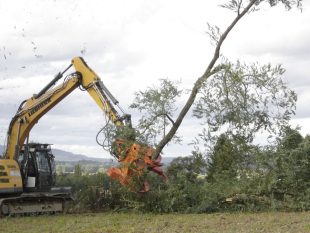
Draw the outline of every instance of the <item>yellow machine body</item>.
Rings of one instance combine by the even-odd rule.
[[[22,179],[18,163],[14,160],[4,159],[0,159],[0,193],[19,193],[23,191],[23,186]]]
[[[35,124],[50,110],[60,102],[74,90],[79,88],[87,92],[102,111],[107,117],[111,123],[120,128],[125,127],[131,127],[130,115],[124,113],[118,104],[118,102],[105,86],[99,77],[86,63],[82,57],[76,57],[72,59],[70,66],[66,70],[59,74],[38,93],[22,102],[10,123],[7,135],[7,144],[4,152],[3,159],[0,159],[0,216],[12,213],[46,212],[46,206],[42,206],[36,202],[50,201],[47,206],[52,206],[49,212],[55,212],[62,210],[61,201],[57,199],[57,193],[53,200],[47,189],[52,189],[53,185],[50,178],[52,174],[47,175],[42,173],[44,171],[36,166],[36,173],[32,175],[31,168],[31,163],[37,161],[37,154],[32,154],[28,149],[22,150],[24,148],[29,148],[29,134]],[[150,170],[166,178],[160,168],[160,161],[152,161],[151,156],[153,149],[149,147],[142,147],[133,140],[126,138],[119,139],[115,138],[117,147],[115,156],[123,168],[113,168],[108,172],[111,177],[118,180],[124,185],[129,186],[132,191],[148,191],[148,184],[143,181],[143,174]],[[35,178],[34,188],[36,192],[42,192],[31,196],[23,194],[28,192],[31,177]],[[70,67],[74,68],[75,72],[66,76],[58,86],[56,84]],[[133,181],[138,179],[143,187],[139,187],[133,188]],[[50,161],[54,159],[53,155],[47,152],[46,156]],[[43,191],[47,197],[41,199]],[[120,115],[116,108],[120,109],[123,115]],[[16,199],[12,198],[12,194],[16,194]],[[33,149],[40,149],[33,145]]]

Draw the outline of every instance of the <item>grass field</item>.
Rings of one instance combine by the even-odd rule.
[[[161,215],[129,213],[103,213],[91,214],[69,215],[43,216],[23,217],[11,217],[0,219],[0,232],[11,233],[15,232],[32,233],[43,233],[47,232],[52,233],[56,232],[71,233],[78,233],[83,232],[96,233],[125,232],[123,233],[136,232],[134,233],[145,232],[149,233],[158,232],[218,232],[236,232],[240,233],[245,232],[265,232],[279,233],[292,232],[297,233],[310,232],[310,212],[298,213],[287,213],[272,212],[265,213],[203,214],[165,214]]]

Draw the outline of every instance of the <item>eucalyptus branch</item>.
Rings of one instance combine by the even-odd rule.
[[[152,117],[147,124],[143,125],[144,130],[139,134],[144,135],[150,128],[159,117],[164,116],[168,118],[168,119],[172,124],[173,125],[175,124],[174,120],[168,115],[170,114],[164,113],[161,113],[157,114],[153,116]]]
[[[213,68],[218,59],[220,54],[220,50],[222,45],[229,33],[235,26],[240,20],[251,8],[258,0],[251,0],[248,4],[242,11],[240,14],[238,14],[231,24],[227,28],[224,32],[220,37],[215,49],[213,57],[206,70],[202,76],[196,81],[193,87],[190,95],[186,103],[179,114],[174,124],[171,128],[166,136],[161,140],[156,148],[155,152],[153,156],[154,159],[158,157],[163,149],[167,144],[173,137],[178,129],[184,118],[187,113],[195,101],[196,97],[202,86],[209,77],[213,75],[215,70],[212,71]]]
[[[175,124],[174,120],[167,114],[162,114],[165,115],[167,117],[172,124],[173,126]]]

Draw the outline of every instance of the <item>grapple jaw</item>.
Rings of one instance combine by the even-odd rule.
[[[120,139],[115,141],[115,148],[117,153],[118,161],[120,165],[119,167],[112,167],[108,169],[107,173],[111,178],[119,181],[123,185],[128,187],[131,191],[135,192],[144,193],[150,191],[150,185],[146,180],[146,176],[149,171],[154,172],[162,177],[164,181],[167,181],[167,177],[161,168],[161,159],[160,155],[156,160],[152,160],[152,156],[155,150],[151,147],[141,145],[137,143],[130,143]]]

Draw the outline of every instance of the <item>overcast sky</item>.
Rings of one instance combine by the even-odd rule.
[[[204,0],[133,0],[129,1],[113,0],[70,0],[64,1],[54,0],[30,0],[24,1],[0,0],[0,144],[4,144],[8,125],[21,102],[36,93],[50,81],[54,75],[68,66],[74,56],[83,56],[87,63],[101,78],[105,84],[120,102],[122,107],[129,113],[128,105],[133,101],[134,92],[156,84],[159,79],[166,78],[174,80],[181,80],[184,88],[190,89],[193,83],[204,71],[213,53],[213,48],[206,33],[208,22],[223,29],[232,21],[234,14],[218,6],[219,0],[208,1]],[[303,135],[310,133],[310,81],[309,77],[310,65],[310,2],[305,0],[303,12],[294,9],[288,12],[281,6],[262,10],[246,16],[228,37],[222,49],[222,54],[231,60],[241,59],[241,61],[280,64],[286,68],[285,81],[298,94],[297,113],[292,122],[301,126]],[[96,157],[109,157],[95,142],[96,132],[105,124],[100,110],[86,93],[77,90],[42,118],[32,131],[30,139],[34,141],[52,143],[57,148]],[[179,135],[183,135],[183,145],[171,145],[165,151],[166,156],[188,155],[192,149],[188,144],[202,126],[194,119],[188,117],[179,130]]]

